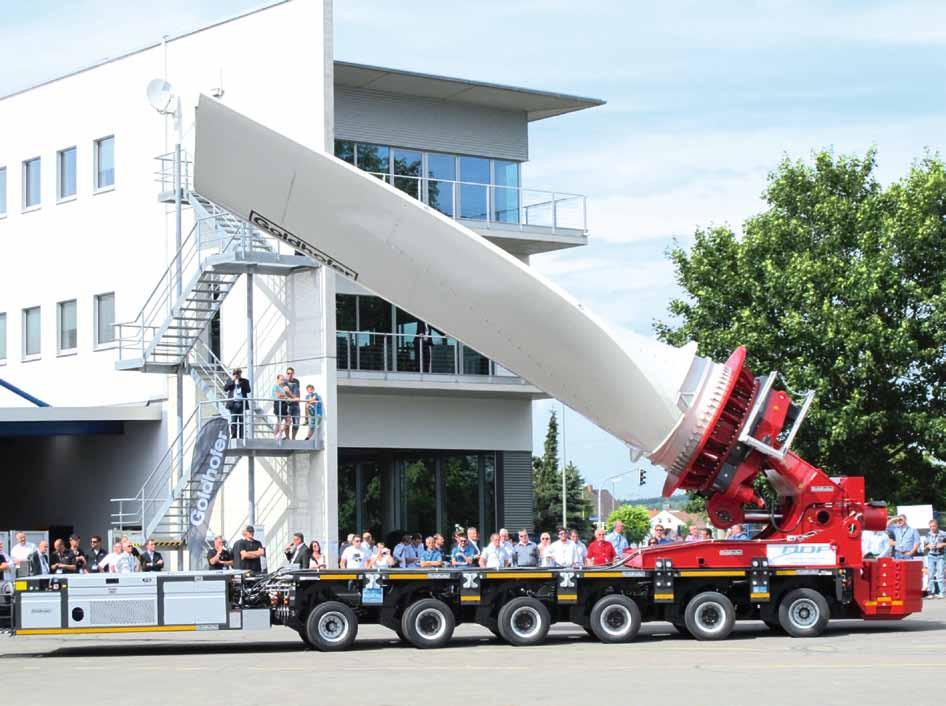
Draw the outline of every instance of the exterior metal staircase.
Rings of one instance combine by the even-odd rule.
[[[194,448],[204,423],[217,416],[229,420],[224,387],[228,381],[230,367],[222,363],[206,343],[208,326],[242,274],[287,275],[298,270],[318,266],[312,259],[302,255],[281,253],[279,240],[257,229],[185,186],[180,199],[193,210],[194,224],[135,319],[115,326],[120,350],[117,369],[168,374],[186,371],[198,390],[198,402],[180,431],[133,498],[113,498],[112,527],[123,532],[138,532],[162,542],[184,542],[189,508],[193,507],[199,485],[190,466]],[[243,456],[279,456],[317,451],[323,448],[321,434],[309,441],[277,440],[271,400],[254,398],[245,401],[243,438],[230,440],[221,472],[223,483]],[[168,156],[162,160],[160,201],[167,203],[175,201],[174,191],[168,189]]]

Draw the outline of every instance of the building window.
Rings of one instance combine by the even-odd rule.
[[[7,356],[7,322],[6,313],[0,313],[0,362],[6,361]]]
[[[358,144],[356,152],[356,166],[363,170],[380,175],[385,175],[390,174],[390,154],[391,150],[388,146],[368,144]]]
[[[4,168],[0,168],[0,217],[6,216],[7,206],[7,200],[6,196],[7,188],[7,174],[5,166]]]
[[[488,159],[475,157],[461,156],[459,160],[460,172],[460,181],[459,192],[460,200],[459,217],[467,219],[486,220],[488,212],[488,186],[490,182],[490,165]]]
[[[57,160],[57,199],[60,201],[74,197],[76,194],[76,158],[77,152],[75,147],[58,151]]]
[[[354,156],[354,143],[350,141],[335,140],[335,156],[342,160],[354,165],[355,161]]]
[[[70,301],[60,302],[57,307],[57,351],[60,353],[67,353],[74,352],[77,347],[77,304],[76,300],[68,300]]]
[[[112,343],[115,339],[114,329],[115,317],[115,297],[114,293],[107,293],[95,296],[94,318],[95,334],[95,346],[103,346]]]
[[[502,223],[519,223],[519,164],[516,162],[500,160],[494,160],[493,165],[494,172],[493,181],[493,220]]]
[[[41,159],[39,157],[32,159],[23,162],[23,208],[27,209],[39,206],[41,202]]]
[[[454,202],[454,193],[456,177],[456,155],[429,153],[427,157],[427,203],[433,208],[450,217],[455,217]]]
[[[95,141],[94,157],[95,165],[95,191],[107,189],[113,187],[115,183],[115,166],[114,143],[114,136],[110,136]]]
[[[41,356],[41,311],[40,307],[31,307],[23,310],[23,355],[25,359],[32,359]]]

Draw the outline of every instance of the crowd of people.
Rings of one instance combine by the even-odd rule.
[[[275,440],[293,440],[297,438],[303,416],[307,427],[307,434],[304,440],[311,440],[318,432],[324,413],[324,402],[312,384],[305,385],[303,395],[301,381],[296,377],[294,368],[288,367],[285,373],[278,373],[270,391],[270,399],[273,404],[273,413],[275,420],[273,432]],[[249,382],[242,374],[242,369],[237,368],[232,371],[231,377],[223,387],[227,396],[226,407],[230,413],[230,436],[235,439],[243,439],[245,435],[246,417],[247,408],[251,403],[251,387]]]
[[[533,541],[527,529],[520,529],[515,542],[506,527],[492,534],[482,543],[476,526],[455,530],[449,548],[446,539],[440,532],[424,537],[420,534],[404,534],[392,548],[375,541],[370,532],[349,535],[339,548],[339,568],[359,569],[370,568],[399,568],[476,567],[494,569],[532,567],[568,567],[599,566],[611,564],[629,548],[622,522],[617,522],[609,534],[603,529],[596,530],[595,539],[587,544],[583,542],[576,529],[559,528],[554,542],[548,532],[540,533],[538,542]],[[302,541],[301,535],[296,535],[297,547]]]
[[[164,570],[164,558],[156,549],[154,540],[147,540],[143,551],[138,549],[127,536],[114,543],[110,553],[104,548],[101,537],[97,535],[91,536],[87,550],[81,547],[81,537],[72,534],[67,541],[55,538],[51,552],[48,541],[43,540],[36,544],[29,542],[24,532],[16,532],[14,544],[7,553],[0,539],[0,578],[9,581],[16,576],[33,575],[115,573],[154,572]]]
[[[504,527],[482,542],[476,527],[456,528],[449,549],[444,535],[404,534],[392,548],[374,539],[371,533],[349,534],[339,548],[339,568],[354,569],[473,567],[493,569],[532,567],[578,567],[611,565],[632,549],[621,521],[617,521],[609,533],[601,527],[594,531],[594,539],[586,544],[576,529],[558,528],[554,542],[550,533],[540,532],[536,543],[525,528],[518,530],[516,542]],[[46,540],[31,544],[24,532],[16,532],[14,545],[7,550],[0,539],[0,580],[9,581],[15,576],[64,574],[153,572],[165,570],[165,561],[151,538],[140,551],[126,535],[106,550],[99,535],[92,535],[87,548],[82,548],[80,536],[54,540],[51,551]],[[892,518],[885,532],[864,532],[862,544],[865,558],[885,557],[924,560],[924,587],[929,598],[946,598],[946,534],[934,519],[929,522],[929,532],[923,537],[901,514]],[[216,536],[205,557],[210,570],[237,570],[262,573],[267,550],[255,536],[254,527],[247,525],[234,545],[228,548],[222,536]],[[330,566],[318,539],[306,543],[303,533],[297,531],[283,552],[289,566],[320,571]],[[713,540],[711,528],[691,526],[684,537],[657,524],[642,545],[649,546]],[[738,523],[728,530],[725,540],[749,540],[752,536]]]

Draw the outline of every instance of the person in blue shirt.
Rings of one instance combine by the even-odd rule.
[[[751,536],[746,532],[741,524],[736,524],[731,527],[727,540],[750,540]]]
[[[612,544],[614,548],[616,556],[620,557],[628,547],[628,542],[624,534],[624,523],[620,520],[616,520],[613,527],[612,531],[605,536],[605,540]]]
[[[457,544],[453,549],[451,553],[451,564],[454,566],[469,566],[473,565],[477,555],[477,553],[465,535],[459,535],[457,539]]]
[[[443,565],[443,554],[435,545],[435,537],[430,536],[425,539],[425,549],[422,550],[420,556],[420,567],[439,567]]]
[[[308,431],[306,441],[311,440],[316,433],[322,420],[324,411],[322,399],[315,390],[313,385],[310,384],[306,386],[305,404],[305,408]]]
[[[412,543],[412,538],[410,534],[405,534],[401,542],[394,548],[393,553],[394,558],[400,568],[418,568],[419,555]]]
[[[916,557],[920,542],[919,534],[916,529],[909,526],[904,515],[899,515],[893,519],[892,524],[888,529],[888,535],[892,536],[891,541],[894,551],[894,558],[901,559],[912,559]]]

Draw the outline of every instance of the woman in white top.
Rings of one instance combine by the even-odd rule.
[[[309,569],[319,570],[324,569],[328,566],[327,565],[321,553],[320,543],[316,540],[312,540],[309,547],[310,551]]]
[[[541,566],[545,567],[554,565],[550,550],[551,548],[550,534],[543,532],[540,537],[540,542],[538,546]]]
[[[368,564],[369,568],[375,568],[380,569],[393,567],[395,563],[394,559],[390,551],[382,542],[378,542],[375,546],[377,551],[369,560]]]

